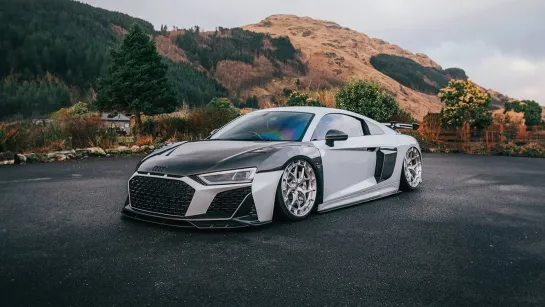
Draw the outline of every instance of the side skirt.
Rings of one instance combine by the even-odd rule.
[[[400,182],[396,181],[378,189],[374,189],[370,191],[367,191],[358,195],[354,195],[346,198],[342,200],[326,205],[323,209],[318,208],[317,213],[323,213],[356,205],[374,200],[393,195],[397,194],[401,192],[398,188]],[[380,191],[384,191],[384,192],[376,194],[375,193]],[[367,197],[369,194],[373,195]]]

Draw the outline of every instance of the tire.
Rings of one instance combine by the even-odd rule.
[[[400,185],[400,191],[410,191],[414,190],[418,187],[422,180],[422,157],[420,151],[416,147],[412,147],[407,150],[404,158],[401,172]]]
[[[278,184],[275,203],[275,217],[284,220],[298,221],[306,219],[316,207],[318,192],[318,179],[316,171],[311,163],[303,159],[295,159],[287,164]]]

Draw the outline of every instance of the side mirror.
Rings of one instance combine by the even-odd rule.
[[[325,137],[326,143],[327,146],[332,147],[334,146],[334,142],[337,141],[344,141],[348,139],[348,135],[345,133],[341,131],[333,129],[332,129],[327,132]]]

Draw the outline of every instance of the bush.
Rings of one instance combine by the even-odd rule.
[[[499,145],[497,150],[497,154],[508,156],[534,157],[545,157],[545,148],[537,143],[529,143],[522,146],[517,145],[515,142],[511,141],[512,142],[504,143]]]
[[[15,146],[15,142],[17,135],[19,131],[17,125],[11,124],[4,124],[0,123],[0,152],[6,151],[10,149],[14,150]]]
[[[528,126],[538,125],[542,123],[542,108],[537,102],[528,100],[521,101],[513,101],[504,103],[504,109],[505,107],[504,113],[513,110],[516,112],[520,112],[524,113],[524,117],[525,123]]]
[[[394,121],[400,123],[413,123],[417,122],[417,121],[412,114],[401,109],[399,109],[398,113],[393,115],[392,118],[388,121]]]
[[[335,98],[337,107],[343,109],[357,113],[368,117],[380,122],[384,122],[390,120],[394,115],[399,113],[399,106],[395,98],[384,90],[379,83],[373,81],[361,80],[357,79],[350,82],[339,90]]]
[[[519,148],[521,156],[530,157],[545,157],[545,148],[536,143],[529,143]]]
[[[511,141],[511,142],[499,144],[497,149],[497,153],[500,155],[509,156],[519,156],[520,152],[520,148],[515,142]]]
[[[166,115],[160,115],[153,117],[145,117],[142,121],[142,135],[151,137],[158,142],[163,142],[172,138],[179,139],[182,134],[187,134],[189,129],[187,123],[186,119],[180,116],[172,115],[164,114]],[[134,126],[133,131],[134,133]]]
[[[87,112],[82,104],[77,104],[72,108],[66,109],[62,109],[53,114],[51,120],[39,122],[23,121],[0,125],[0,150],[9,150],[15,152],[27,152],[31,151],[38,152],[54,151],[77,148],[84,148],[92,146],[98,146],[106,148],[115,144],[118,136],[118,128],[114,127],[106,127],[100,118],[98,114]]]
[[[153,145],[153,140],[151,136],[142,136],[136,140],[135,145],[140,146],[149,145]]]
[[[476,85],[469,80],[451,80],[446,87],[440,90],[438,96],[444,105],[441,111],[441,117],[445,127],[450,128],[462,127],[465,123],[469,124],[471,128],[477,128],[482,129],[489,126],[492,122],[492,115],[489,109],[489,105],[491,101],[491,97],[488,93],[484,92]]]
[[[207,107],[193,109],[186,118],[189,129],[188,136],[194,139],[201,139],[207,137],[212,130],[219,128],[226,124],[238,116],[230,109]]]
[[[289,97],[286,103],[286,106],[311,106],[324,107],[324,105],[320,103],[319,99],[314,99],[309,96],[310,95],[306,93],[292,92]]]

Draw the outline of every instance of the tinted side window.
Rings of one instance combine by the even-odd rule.
[[[369,131],[371,135],[378,135],[385,134],[383,130],[378,126],[368,121],[364,122],[367,124]]]
[[[324,140],[327,132],[332,129],[338,130],[346,133],[349,137],[353,137],[360,136],[364,135],[362,124],[359,120],[350,116],[345,115],[341,114],[328,114],[323,117],[318,124],[314,133],[311,140]]]

